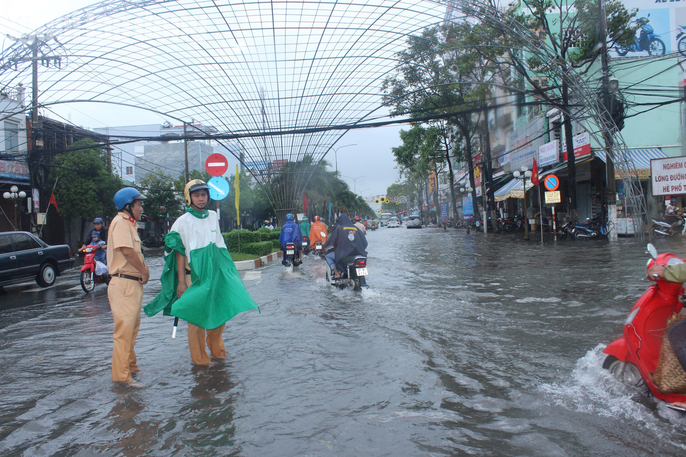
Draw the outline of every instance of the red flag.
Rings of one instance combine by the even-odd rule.
[[[533,160],[533,166],[531,178],[531,183],[535,186],[539,186],[540,184],[539,177],[539,173],[537,163],[535,157]]]
[[[308,200],[305,194],[303,194],[304,208],[303,210],[306,214],[308,207]]]
[[[52,204],[55,208],[60,216],[61,216],[60,212],[59,211],[58,206],[55,199],[54,193],[54,189],[53,188],[49,202],[49,204]]]

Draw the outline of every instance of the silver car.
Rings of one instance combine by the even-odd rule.
[[[407,228],[422,228],[422,224],[421,220],[419,216],[410,216],[406,218],[405,218],[404,222]]]

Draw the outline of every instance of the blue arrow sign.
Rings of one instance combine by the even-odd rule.
[[[210,195],[211,199],[216,200],[222,200],[228,196],[229,192],[230,186],[228,182],[225,178],[221,177],[212,177],[207,183],[210,190]]]

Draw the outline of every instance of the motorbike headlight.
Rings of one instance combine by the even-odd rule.
[[[638,307],[631,312],[627,318],[624,325],[630,325],[637,314],[640,310],[640,307]]]

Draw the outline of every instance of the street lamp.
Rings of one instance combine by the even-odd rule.
[[[466,192],[468,196],[471,192],[471,187],[469,182],[466,182],[464,186],[460,188],[460,192],[464,193],[465,192]],[[470,230],[469,224],[467,221],[466,228],[466,233],[469,234]],[[464,206],[463,208],[463,219],[464,217]],[[455,226],[456,224],[457,226],[457,220],[456,222]]]
[[[341,176],[345,178],[352,179],[354,183],[354,192],[356,195],[356,180],[361,178],[366,177],[366,175],[360,176],[355,178],[347,176],[341,175]]]
[[[347,145],[340,146],[337,148],[333,148],[335,153],[335,168],[336,174],[338,174],[337,161],[337,150],[346,147],[355,146],[358,144],[349,144]]]
[[[23,191],[20,191],[16,185],[12,185],[9,192],[4,192],[3,197],[8,200],[14,200],[15,207],[14,216],[14,225],[15,231],[18,231],[17,212],[18,214],[18,200],[21,199],[26,198],[27,194]]]
[[[522,178],[523,186],[523,208],[525,227],[525,235],[524,239],[529,241],[529,230],[528,219],[526,213],[526,178],[531,179],[532,173],[526,166],[522,166],[521,169],[522,173],[516,170],[513,174],[516,180]]]

